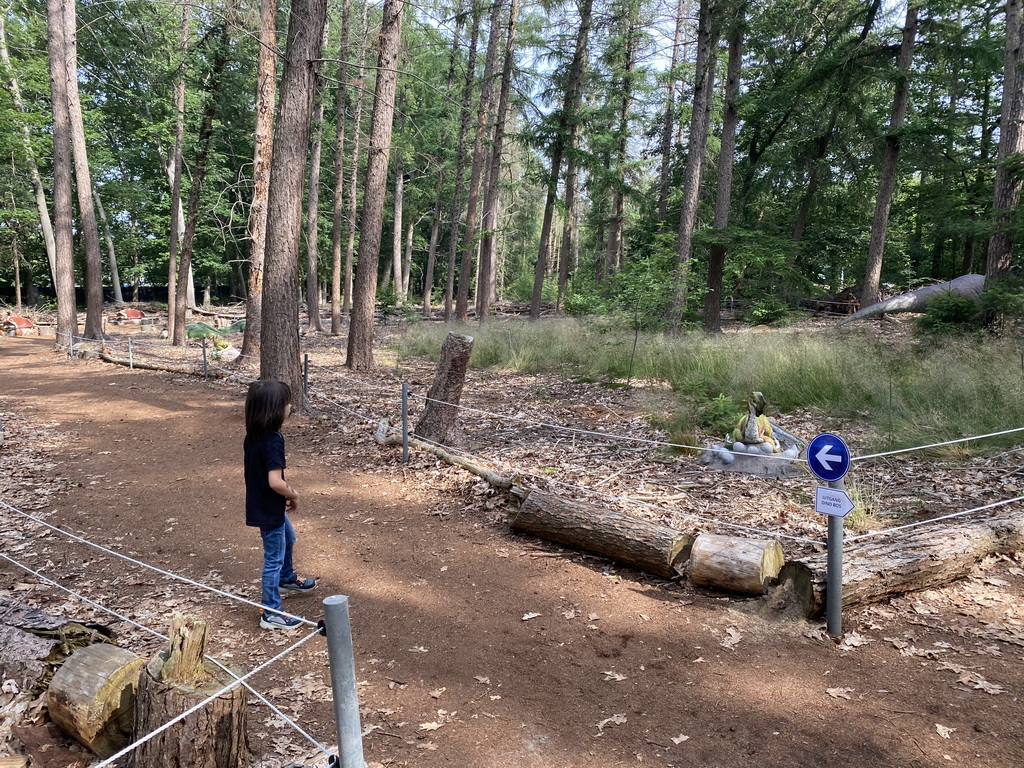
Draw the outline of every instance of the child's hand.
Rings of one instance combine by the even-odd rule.
[[[287,498],[285,503],[286,511],[296,511],[298,507],[298,498],[296,497],[294,498]]]

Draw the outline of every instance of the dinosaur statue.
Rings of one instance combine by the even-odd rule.
[[[984,286],[985,276],[978,274],[967,274],[944,283],[928,286],[887,299],[864,308],[840,320],[835,327],[839,327],[858,319],[873,317],[888,313],[910,312],[923,313],[932,299],[947,292],[976,299],[980,296]]]
[[[756,446],[765,453],[776,453],[780,451],[779,441],[773,436],[774,429],[768,416],[764,414],[766,400],[763,393],[754,391],[748,401],[748,411],[739,420],[737,425],[727,439],[728,446],[732,447],[738,444],[747,447]]]

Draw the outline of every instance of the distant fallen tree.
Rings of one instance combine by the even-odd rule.
[[[838,322],[836,328],[858,319],[869,318],[891,313],[924,313],[929,303],[935,298],[949,293],[975,299],[979,298],[984,287],[985,275],[968,274],[947,282],[928,286],[893,297],[861,309]]]

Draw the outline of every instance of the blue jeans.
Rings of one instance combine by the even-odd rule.
[[[262,573],[262,587],[261,602],[264,607],[274,611],[280,609],[282,605],[279,588],[281,582],[295,579],[296,575],[293,568],[292,554],[296,536],[294,529],[286,514],[285,522],[278,527],[260,526],[260,530],[263,544],[264,559]]]

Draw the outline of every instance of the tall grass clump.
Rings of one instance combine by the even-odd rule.
[[[909,447],[1024,426],[1024,359],[1019,340],[997,338],[881,343],[869,334],[789,331],[709,335],[696,333],[674,336],[658,333],[637,333],[632,329],[605,320],[563,320],[538,322],[495,320],[485,326],[464,327],[461,331],[475,337],[471,367],[528,372],[554,371],[601,380],[660,380],[668,383],[680,396],[680,414],[696,414],[696,420],[719,422],[731,398],[740,413],[751,391],[763,391],[774,413],[800,408],[837,418],[857,421],[874,432],[878,449]],[[442,340],[452,327],[423,324],[413,327],[398,341],[401,355],[425,355],[437,360]],[[1020,434],[984,446],[1021,443]]]

